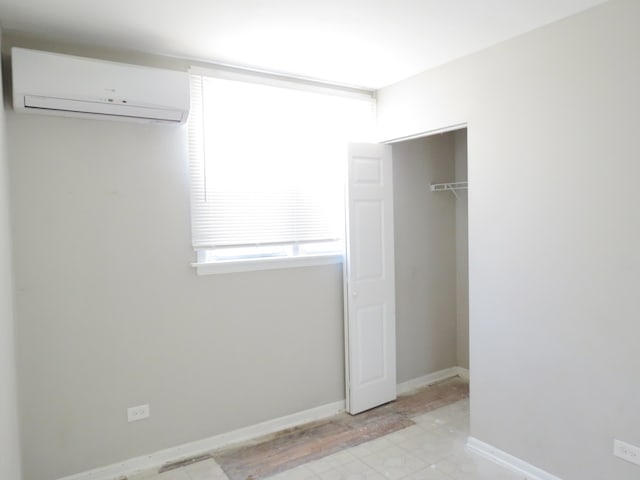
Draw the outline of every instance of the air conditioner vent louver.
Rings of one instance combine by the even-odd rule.
[[[16,111],[54,115],[176,124],[186,123],[190,103],[188,73],[124,64],[18,48],[12,48],[13,102]]]

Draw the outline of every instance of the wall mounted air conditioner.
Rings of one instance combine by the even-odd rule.
[[[175,124],[181,124],[187,121],[190,103],[188,74],[183,72],[125,64],[13,47],[12,55],[13,106],[16,111],[43,114]]]

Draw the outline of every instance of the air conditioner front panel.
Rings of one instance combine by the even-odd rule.
[[[12,52],[14,110],[35,113],[40,113],[99,118],[106,117],[148,121],[159,121],[173,123],[184,123],[187,119],[190,103],[188,74],[184,72],[126,64],[25,49],[13,47]]]

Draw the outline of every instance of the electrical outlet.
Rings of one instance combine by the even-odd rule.
[[[640,465],[640,447],[635,446],[621,441],[616,439],[614,442],[614,456],[621,458],[635,464]]]
[[[128,408],[127,410],[128,422],[138,421],[150,417],[150,409],[149,404],[144,404],[146,405],[142,405]]]

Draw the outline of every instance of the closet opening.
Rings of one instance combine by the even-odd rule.
[[[455,372],[468,379],[469,368],[468,216],[467,163],[467,128],[455,130],[392,143],[395,262],[395,289],[397,381],[399,386],[419,382],[439,372]]]

